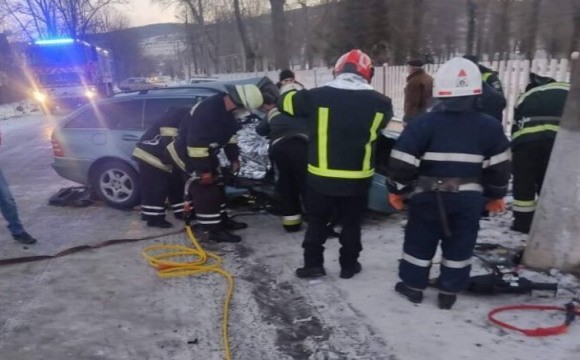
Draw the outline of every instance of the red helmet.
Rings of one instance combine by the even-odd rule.
[[[371,58],[365,53],[358,49],[354,49],[349,52],[341,56],[336,63],[334,70],[334,74],[337,75],[347,72],[355,73],[360,75],[364,78],[370,83],[374,74],[374,69]]]

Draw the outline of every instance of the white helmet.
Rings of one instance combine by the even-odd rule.
[[[434,81],[434,87],[433,96],[436,98],[460,97],[469,96],[476,96],[482,94],[482,77],[479,68],[472,62],[466,59],[458,57],[450,60],[441,66],[437,72]]]
[[[280,89],[280,94],[283,94],[287,92],[295,90],[295,91],[299,91],[305,88],[299,84],[297,83],[288,83],[290,84],[283,85]]]

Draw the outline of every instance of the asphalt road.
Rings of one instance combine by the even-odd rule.
[[[319,281],[302,281],[294,277],[294,269],[301,265],[301,241],[304,233],[287,234],[282,231],[279,218],[269,215],[244,216],[251,228],[240,232],[245,242],[237,245],[204,244],[205,248],[224,256],[224,267],[236,278],[236,288],[231,310],[230,335],[233,360],[482,360],[486,359],[513,360],[576,360],[580,351],[576,340],[580,334],[580,326],[574,324],[567,335],[539,340],[500,330],[486,321],[487,312],[495,306],[523,303],[562,304],[570,300],[569,294],[549,299],[532,296],[482,298],[462,295],[453,311],[441,311],[435,307],[436,292],[428,289],[424,304],[415,306],[396,296],[392,289],[397,280],[397,268],[403,236],[402,216],[385,217],[369,216],[363,230],[364,251],[361,259],[364,271],[351,280],[338,279],[338,245],[336,240],[328,240],[326,256],[327,277]],[[141,256],[142,248],[152,244],[188,244],[187,238],[181,234],[143,242],[103,248],[43,262],[0,267],[0,360],[223,360],[220,330],[222,300],[226,289],[226,282],[216,274],[167,279],[158,278]],[[47,199],[59,189],[73,184],[58,177],[50,167],[51,159],[50,134],[56,120],[32,115],[0,122],[3,140],[0,150],[0,165],[11,186],[27,230],[39,239],[39,244],[27,247],[12,241],[0,218],[0,258],[54,253],[63,248],[117,238],[137,237],[162,233],[146,228],[135,211],[119,211],[100,205],[78,209],[47,206]],[[514,246],[521,243],[522,237],[509,232],[509,214],[482,223],[480,240]],[[514,315],[510,319],[531,327],[559,323],[558,317],[539,315],[520,319]]]

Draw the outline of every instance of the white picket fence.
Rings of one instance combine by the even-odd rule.
[[[532,61],[526,60],[517,60],[486,62],[482,62],[482,64],[498,71],[508,103],[504,115],[504,126],[508,131],[513,119],[513,110],[519,95],[523,92],[528,81],[528,75],[530,71],[546,76],[550,76],[558,81],[569,81],[570,75],[570,62],[566,59],[556,60],[537,59]],[[375,75],[372,84],[376,90],[392,98],[396,118],[402,118],[403,113],[404,91],[407,75],[405,66],[386,66],[376,68]],[[295,70],[296,78],[309,89],[323,85],[332,79],[332,70],[328,68],[316,68],[309,70]],[[267,76],[276,82],[278,78],[278,71],[265,72],[218,74],[214,76],[224,80],[232,80],[252,77]],[[440,65],[426,65],[426,71],[431,74],[435,73]]]

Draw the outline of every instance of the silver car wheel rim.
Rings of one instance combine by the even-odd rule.
[[[119,169],[109,169],[102,174],[100,178],[99,184],[102,194],[109,200],[113,202],[118,203],[125,201],[131,196],[134,190],[133,181],[127,173]]]

